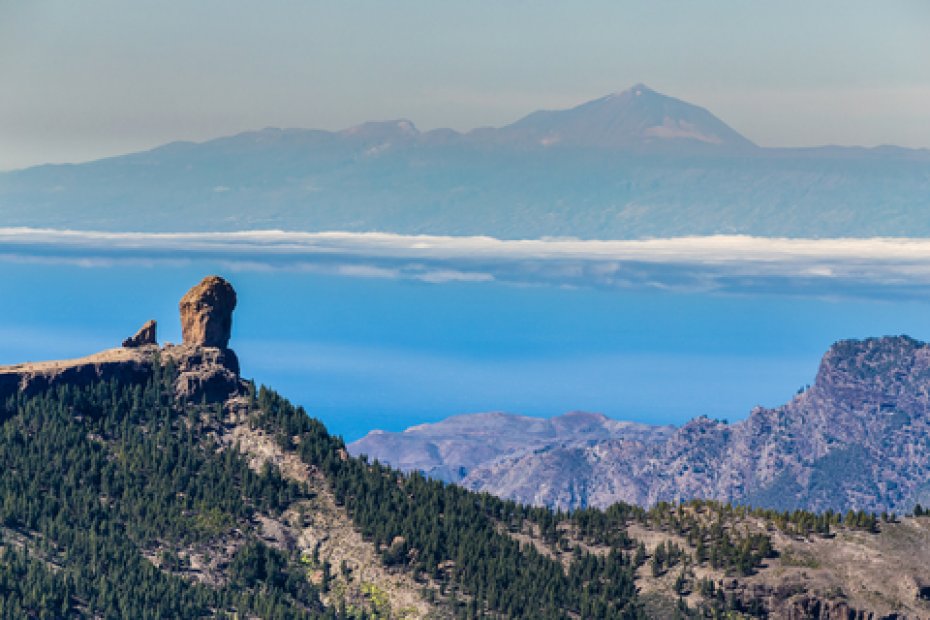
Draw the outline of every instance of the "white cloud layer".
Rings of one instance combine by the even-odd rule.
[[[851,239],[799,239],[719,236],[617,241],[562,239],[506,240],[484,237],[410,236],[382,233],[252,231],[228,233],[118,233],[0,227],[0,259],[9,262],[21,261],[72,264],[93,269],[127,263],[139,266],[175,265],[197,261],[213,261],[232,271],[291,270],[357,277],[414,279],[432,283],[497,281],[518,284],[545,284],[619,288],[648,287],[745,292],[770,292],[827,295],[835,294],[924,296],[930,282],[930,239],[885,238]]]

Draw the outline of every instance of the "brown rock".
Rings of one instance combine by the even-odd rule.
[[[0,409],[5,400],[18,392],[28,397],[39,394],[60,385],[85,386],[97,381],[116,381],[122,383],[144,383],[152,375],[152,368],[158,358],[143,350],[132,348],[116,348],[93,355],[78,359],[28,363],[0,367]]]
[[[198,346],[227,348],[231,332],[232,314],[237,302],[235,290],[226,280],[218,276],[208,276],[186,293],[180,302],[183,343]]]
[[[220,402],[237,395],[244,389],[239,377],[239,367],[237,358],[232,350],[212,347],[183,346],[163,349],[163,356],[174,360],[179,373],[176,382],[176,393],[179,399],[190,402]]]
[[[126,339],[122,342],[122,346],[128,348],[135,348],[147,345],[157,345],[157,341],[156,334],[157,324],[155,320],[149,320],[138,330],[136,334]]]
[[[239,364],[236,354],[227,347],[230,336],[232,313],[236,305],[236,293],[228,282],[218,276],[209,276],[189,291],[180,302],[180,308],[184,345],[168,345],[158,350],[156,339],[156,321],[149,321],[133,336],[125,340],[122,347],[79,359],[0,366],[0,409],[8,398],[18,393],[31,396],[63,384],[82,386],[98,381],[113,381],[131,383],[143,383],[151,378],[157,366],[171,364],[177,372],[175,387],[177,398],[187,402],[220,403],[245,393],[246,387],[239,377]]]
[[[61,385],[85,386],[97,381],[115,381],[120,383],[143,384],[151,378],[156,366],[171,363],[178,373],[175,385],[177,398],[186,402],[221,403],[232,397],[245,393],[246,387],[238,375],[238,360],[232,350],[209,347],[189,346],[167,346],[159,350],[140,348],[116,348],[78,359],[19,364],[10,366],[0,366],[0,413],[5,400],[18,393],[30,397]]]

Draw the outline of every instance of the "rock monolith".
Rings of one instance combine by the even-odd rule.
[[[179,303],[180,309],[183,343],[189,345],[212,347],[226,349],[230,338],[232,322],[232,314],[237,302],[236,292],[228,281],[218,276],[208,276],[186,293]]]

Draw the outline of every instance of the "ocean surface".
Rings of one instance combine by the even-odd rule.
[[[775,290],[707,290],[652,285],[611,287],[453,278],[404,279],[369,270],[325,271],[229,261],[206,252],[146,259],[135,255],[116,260],[85,249],[69,250],[66,260],[42,250],[0,244],[0,364],[81,356],[115,346],[148,319],[158,319],[160,342],[181,340],[177,304],[184,292],[206,274],[217,273],[232,281],[239,294],[231,345],[240,356],[243,374],[280,391],[350,441],[373,429],[395,430],[460,413],[498,410],[546,417],[574,410],[598,411],[615,418],[654,423],[681,423],[699,414],[738,421],[755,405],[778,406],[814,378],[821,355],[837,339],[906,333],[919,339],[930,339],[930,301],[920,290],[911,295],[890,295],[866,286],[857,294],[817,294]]]

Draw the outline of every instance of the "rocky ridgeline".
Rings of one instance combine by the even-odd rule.
[[[425,425],[401,434],[373,434],[351,446],[352,450],[398,466],[436,472],[457,472],[455,481],[468,488],[539,505],[566,508],[609,505],[619,500],[646,506],[659,502],[706,498],[785,509],[856,509],[907,512],[917,503],[930,503],[930,345],[902,336],[839,341],[824,356],[814,385],[777,409],[757,408],[742,422],[731,424],[701,416],[678,428],[638,429],[636,435],[610,431],[606,437],[577,437],[555,436],[477,458],[486,444],[479,431],[486,421],[476,417],[471,432],[467,415],[457,419],[458,434],[453,451],[432,437],[442,430]],[[415,458],[410,449],[421,445],[430,458]]]
[[[161,348],[157,343],[155,320],[147,321],[138,332],[122,342],[122,347],[108,350],[80,359],[20,364],[0,367],[0,402],[18,393],[32,395],[61,384],[85,385],[94,381],[115,379],[121,382],[141,382],[150,377],[156,365],[172,362],[179,372],[176,384],[178,398],[189,401],[223,402],[243,391],[237,355],[228,347],[231,332],[233,311],[236,305],[236,295],[232,286],[220,276],[208,276],[185,294],[180,303],[183,342],[179,345],[167,344]]]

